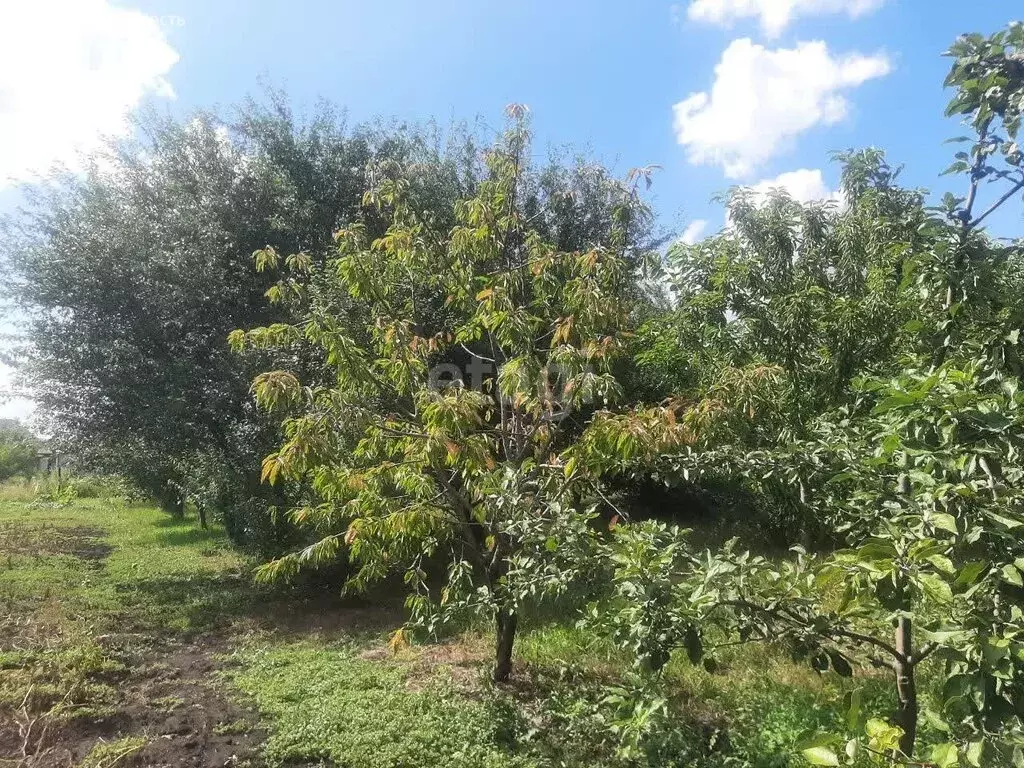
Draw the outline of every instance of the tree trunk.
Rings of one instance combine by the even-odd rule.
[[[168,490],[162,493],[158,500],[159,505],[161,509],[176,519],[183,519],[185,511],[183,502],[179,496]]]
[[[900,656],[894,664],[899,705],[895,720],[897,725],[903,729],[903,735],[900,740],[899,748],[905,758],[912,758],[916,739],[918,708],[915,677],[915,662],[913,658],[912,623],[909,618],[900,617],[897,623],[895,639],[895,647]]]
[[[507,681],[511,673],[513,647],[517,626],[517,617],[515,613],[504,609],[499,609],[496,614],[496,661],[493,678],[495,682],[502,683]]]
[[[208,529],[208,525],[205,507],[203,504],[199,503],[196,506],[199,523],[202,529]]]

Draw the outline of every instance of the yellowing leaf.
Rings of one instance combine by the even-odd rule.
[[[403,629],[397,629],[392,635],[388,642],[388,648],[393,654],[397,654],[401,650],[407,647],[409,647],[410,643],[408,639],[406,631]]]
[[[821,746],[806,749],[802,751],[803,756],[811,765],[822,766],[839,766],[840,762],[838,756],[832,749]]]

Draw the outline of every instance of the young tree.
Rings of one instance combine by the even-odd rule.
[[[261,575],[274,579],[347,554],[358,567],[348,586],[359,588],[399,568],[405,572],[413,624],[431,631],[457,614],[489,615],[496,629],[494,680],[508,679],[519,613],[525,602],[564,588],[586,568],[571,554],[591,545],[590,517],[601,500],[600,475],[614,456],[631,458],[682,435],[668,412],[616,408],[619,388],[610,368],[631,325],[630,303],[639,295],[638,280],[657,257],[635,244],[650,220],[637,188],[647,174],[635,171],[627,184],[614,184],[602,173],[606,214],[576,224],[575,231],[599,236],[581,250],[561,251],[533,225],[559,219],[562,197],[550,195],[529,170],[529,137],[523,107],[510,107],[511,126],[486,156],[486,174],[472,197],[458,201],[451,229],[415,205],[416,180],[386,171],[365,197],[369,212],[388,216],[388,232],[373,240],[361,222],[337,231],[338,252],[325,275],[350,297],[355,325],[336,315],[318,287],[310,260],[300,253],[286,258],[292,275],[270,291],[272,300],[297,301],[306,309],[301,322],[233,333],[235,349],[310,343],[323,350],[336,376],[328,386],[305,386],[293,372],[275,371],[259,375],[252,388],[264,408],[287,407],[286,442],[263,462],[267,481],[304,480],[316,493],[310,504],[294,510],[293,519],[318,533],[315,544],[265,565]],[[442,586],[433,592],[427,566],[438,557],[449,564]],[[278,264],[278,254],[270,248],[256,253],[258,269]],[[548,228],[563,233],[563,243],[580,241],[571,231]]]
[[[817,667],[851,675],[857,662],[891,668],[896,712],[867,712],[853,696],[843,763],[979,764],[989,751],[993,765],[1024,764],[1024,589],[1024,514],[1024,398],[1020,395],[1023,244],[1003,245],[981,230],[991,214],[1024,191],[1017,138],[1024,95],[1024,24],[989,37],[967,36],[953,46],[954,65],[947,83],[958,90],[949,110],[965,114],[976,134],[950,171],[967,173],[967,195],[946,197],[938,213],[918,222],[913,235],[884,244],[887,254],[899,256],[898,282],[891,286],[893,308],[915,308],[900,329],[875,329],[874,334],[901,336],[893,350],[846,375],[845,396],[797,429],[752,444],[743,425],[755,414],[749,393],[726,386],[713,387],[685,417],[702,441],[670,460],[679,474],[724,476],[755,491],[775,477],[790,485],[803,513],[821,521],[841,538],[841,550],[810,553],[796,545],[793,558],[780,561],[752,555],[735,543],[696,556],[679,533],[659,527],[623,528],[613,549],[618,565],[618,598],[606,619],[616,636],[638,648],[657,670],[673,647],[685,647],[694,659],[702,656],[708,624],[726,630],[732,641],[787,640]],[[838,734],[821,734],[805,743],[804,756],[816,765],[841,765]],[[926,707],[931,725],[945,736],[920,758],[917,722]],[[926,661],[941,674],[940,692],[924,700],[916,676]],[[632,596],[655,595],[664,609],[650,614]],[[828,328],[841,303],[809,328]],[[894,354],[900,354],[900,367],[871,365]],[[980,202],[989,181],[997,185],[986,208]],[[803,259],[783,255],[784,269],[797,269]],[[785,359],[778,360],[781,379],[794,369]]]

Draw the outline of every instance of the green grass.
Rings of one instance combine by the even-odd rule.
[[[102,499],[85,499],[59,509],[12,502],[0,503],[0,553],[8,553],[0,561],[0,604],[21,605],[23,610],[39,610],[49,602],[59,604],[67,619],[106,623],[130,616],[132,623],[178,629],[205,629],[244,613],[255,596],[245,576],[249,564],[230,548],[222,530],[199,530],[192,521],[176,520],[152,507]],[[82,546],[84,558],[61,552],[68,547]]]
[[[468,768],[536,765],[526,754],[518,754],[506,731],[507,725],[486,702],[470,699],[439,675],[415,681],[408,667],[399,662],[360,659],[357,645],[298,642],[244,649],[237,654],[243,669],[232,677],[236,685],[249,696],[273,726],[265,754],[273,764],[325,760],[351,768],[385,768],[439,765]]]
[[[71,721],[98,722],[117,716],[124,703],[123,684],[139,670],[129,669],[121,659],[137,657],[142,649],[177,633],[207,631],[245,615],[259,595],[244,577],[249,564],[229,548],[222,531],[199,531],[191,521],[176,521],[152,507],[126,504],[115,499],[91,498],[60,505],[8,500],[0,502],[0,722],[26,724],[34,719],[32,748],[44,751],[50,747],[45,741]],[[98,742],[97,751],[83,765],[109,765],[128,757],[117,750],[133,744]],[[18,498],[22,488],[6,486],[1,496]]]
[[[249,697],[270,729],[265,755],[272,765],[325,762],[350,768],[384,768],[421,765],[587,766],[671,766],[699,768],[804,766],[796,755],[799,741],[815,728],[841,729],[843,695],[857,684],[871,699],[888,695],[884,682],[872,677],[854,682],[829,673],[820,676],[805,664],[793,662],[780,649],[753,646],[736,648],[722,654],[722,668],[713,673],[677,657],[666,671],[671,698],[668,721],[649,736],[647,747],[630,755],[620,753],[614,736],[615,714],[607,703],[608,691],[630,675],[629,660],[606,643],[574,627],[548,624],[525,631],[518,642],[516,680],[511,687],[496,689],[486,681],[490,640],[485,633],[466,632],[442,647],[418,646],[393,657],[383,650],[383,636],[360,634],[345,640],[317,637],[284,641],[271,635],[256,638],[233,655],[232,682]]]
[[[29,709],[61,719],[109,717],[121,705],[118,681],[133,674],[100,638],[122,632],[143,644],[173,636],[217,636],[223,684],[256,711],[267,738],[259,758],[274,766],[302,763],[367,768],[410,766],[509,766],[521,768],[663,766],[702,768],[803,766],[795,747],[807,731],[841,724],[843,695],[855,685],[862,686],[879,711],[887,709],[891,680],[868,673],[853,681],[813,672],[806,663],[792,661],[782,649],[758,646],[732,648],[720,653],[721,667],[713,673],[675,657],[666,670],[669,716],[654,723],[643,749],[621,754],[616,740],[622,714],[609,701],[609,692],[632,675],[630,659],[601,639],[562,621],[528,621],[518,641],[514,685],[496,689],[486,681],[492,644],[488,631],[464,631],[441,646],[418,646],[393,657],[384,650],[389,609],[303,603],[302,596],[252,586],[249,575],[252,563],[229,547],[222,530],[201,531],[192,520],[178,521],[151,507],[95,497],[58,507],[0,500],[0,639],[0,662],[0,716],[16,712],[29,692]],[[130,759],[144,734],[130,732],[99,742],[85,764],[97,766]],[[152,697],[151,708],[172,715],[193,706],[181,693]],[[230,715],[210,727],[224,737],[244,733],[251,725]],[[377,621],[352,620],[360,612],[379,616]]]
[[[85,757],[81,764],[81,768],[112,768],[143,748],[147,741],[144,737],[133,737],[129,736],[112,741],[101,741],[96,744]]]

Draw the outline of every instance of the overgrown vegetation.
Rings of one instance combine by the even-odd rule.
[[[996,210],[1020,207],[1024,181],[1018,136],[1024,100],[1024,23],[990,36],[964,36],[950,49],[949,110],[967,125],[948,173],[965,189],[931,206],[876,149],[840,153],[843,200],[803,205],[784,194],[732,190],[725,230],[696,244],[674,243],[662,259],[646,195],[654,167],[617,179],[599,166],[534,162],[525,107],[511,106],[506,131],[486,148],[460,130],[447,145],[396,128],[342,130],[327,116],[297,127],[286,112],[248,108],[231,127],[209,120],[156,126],[152,141],[60,182],[9,242],[34,319],[30,371],[49,397],[58,442],[78,449],[82,465],[119,473],[173,514],[128,505],[86,478],[43,485],[0,508],[8,643],[0,670],[0,701],[22,760],[51,752],[54,730],[78,717],[96,723],[123,709],[142,667],[167,686],[150,653],[158,630],[179,644],[159,652],[208,671],[219,668],[247,706],[202,729],[207,740],[267,736],[249,756],[272,764],[594,766],[1024,766],[1024,393],[1024,242],[998,239],[985,230]],[[150,759],[159,742],[138,729],[104,736],[84,759],[89,765]],[[307,607],[322,584],[364,593],[362,600]],[[26,447],[13,438],[0,461],[14,477]],[[166,717],[184,707],[173,686],[155,701]],[[688,509],[650,510],[650,500],[687,500]],[[406,598],[402,627],[387,603],[393,592]],[[225,534],[252,547],[252,561],[226,546]]]
[[[786,764],[808,721],[837,723],[847,682],[831,674],[822,678],[778,648],[750,653],[740,649],[721,658],[728,675],[676,660],[666,669],[674,728],[631,756],[622,754],[618,732],[629,720],[624,710],[608,701],[609,690],[624,690],[631,679],[631,657],[592,633],[525,614],[518,651],[521,667],[510,686],[496,687],[489,682],[490,652],[486,632],[470,629],[447,636],[442,644],[409,647],[393,655],[385,643],[401,616],[374,601],[315,600],[305,608],[295,592],[276,594],[256,590],[238,575],[244,566],[220,530],[203,531],[152,508],[90,498],[54,509],[7,501],[0,510],[0,590],[5,641],[0,658],[0,705],[3,709],[2,754],[12,760],[61,760],[68,753],[84,765],[119,758],[118,765],[144,765],[190,753],[183,743],[198,741],[209,754],[237,754],[239,764],[283,764],[329,760],[356,767],[387,766],[426,760],[468,765],[578,766]],[[198,706],[203,716],[183,734],[177,731]],[[203,671],[195,678],[177,665],[198,660]],[[220,668],[223,682],[210,689],[212,671]],[[234,689],[238,705],[222,701]],[[35,723],[24,742],[22,726]]]
[[[7,420],[0,420],[0,482],[5,482],[17,477],[27,481],[37,472],[39,464],[38,454],[42,444],[27,427],[15,421]]]

